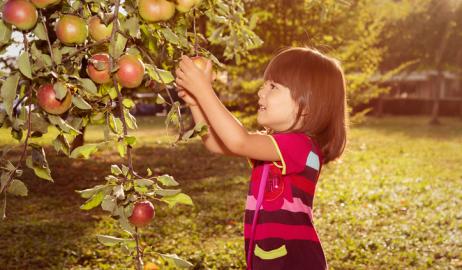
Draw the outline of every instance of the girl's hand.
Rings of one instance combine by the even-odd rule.
[[[182,56],[179,66],[176,70],[176,83],[178,87],[185,89],[196,98],[207,89],[211,89],[211,81],[213,80],[212,65],[211,61],[207,60],[206,66],[204,70],[199,69],[190,58],[186,56]]]
[[[197,100],[187,91],[182,88],[177,87],[178,95],[189,107],[198,106]]]

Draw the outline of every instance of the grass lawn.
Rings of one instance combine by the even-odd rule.
[[[391,117],[381,119],[370,118],[364,123],[351,128],[349,144],[343,159],[324,168],[316,192],[314,207],[314,221],[331,269],[462,269],[462,120],[443,118],[441,126],[429,126],[425,117]],[[158,204],[155,222],[143,231],[142,241],[146,247],[145,261],[155,260],[155,252],[176,253],[192,262],[196,269],[244,269],[242,222],[248,180],[250,172],[245,159],[220,156],[208,153],[198,140],[172,147],[168,144],[176,138],[166,136],[161,119],[139,117],[138,143],[134,151],[134,163],[137,171],[144,172],[148,166],[156,173],[173,175],[181,184],[183,191],[190,195],[195,203],[195,207],[181,206],[171,209]],[[131,260],[120,248],[105,247],[97,242],[95,234],[121,235],[117,224],[101,210],[82,211],[78,208],[83,201],[74,190],[88,188],[104,181],[104,176],[110,172],[110,164],[123,162],[114,150],[106,149],[94,155],[91,160],[73,160],[56,154],[52,147],[47,147],[47,156],[56,183],[38,180],[27,168],[23,177],[29,188],[29,196],[24,198],[8,197],[7,221],[0,222],[0,269],[132,269]],[[103,139],[101,128],[92,127],[87,134],[86,140],[92,142]],[[0,145],[12,143],[8,138],[8,131],[3,129],[0,133]],[[46,145],[52,135],[35,141]]]

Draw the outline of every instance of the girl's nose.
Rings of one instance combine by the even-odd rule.
[[[261,86],[257,93],[259,98],[263,98],[264,94],[264,86],[265,85]]]

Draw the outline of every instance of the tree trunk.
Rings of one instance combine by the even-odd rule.
[[[433,97],[432,114],[430,124],[435,125],[441,124],[438,118],[439,116],[439,111],[440,95],[443,89],[445,84],[444,80],[445,80],[443,72],[440,69],[435,79],[433,90]]]
[[[380,95],[377,102],[376,109],[376,117],[381,118],[383,117],[383,97],[384,96]]]

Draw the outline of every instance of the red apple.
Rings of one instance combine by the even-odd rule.
[[[37,96],[38,103],[41,108],[47,112],[51,114],[59,115],[64,113],[71,107],[72,101],[72,96],[69,90],[63,100],[56,99],[56,93],[53,88],[53,84],[44,84],[38,89]]]
[[[145,21],[150,22],[165,21],[170,19],[174,15],[175,11],[175,4],[166,0],[139,0],[138,6],[139,14]]]
[[[55,28],[56,33],[57,37],[63,44],[71,46],[72,45],[83,44],[88,36],[88,27],[85,21],[81,18],[77,16],[73,15],[63,15],[58,21]]]
[[[131,223],[137,227],[143,227],[149,224],[154,217],[155,214],[154,207],[150,201],[146,200],[147,201],[140,201],[135,203],[131,216],[128,218],[130,222]]]
[[[94,82],[99,84],[103,84],[111,82],[111,76],[109,70],[110,70],[109,63],[109,55],[105,53],[99,53],[94,55],[89,59],[86,71],[88,75]]]
[[[135,88],[141,85],[145,72],[145,68],[143,62],[139,60],[135,55],[125,54],[118,59],[118,69],[115,75],[117,80],[123,87],[128,88]]]
[[[176,9],[180,12],[187,12],[192,8],[195,6],[198,6],[201,2],[201,0],[177,0],[177,2]]]
[[[54,5],[60,2],[62,0],[31,0],[32,3],[38,8],[46,8],[46,7]]]
[[[89,31],[91,38],[95,40],[96,41],[100,41],[110,37],[112,32],[113,24],[113,23],[108,24],[110,25],[105,25],[98,16],[93,16],[89,19],[88,23]]]
[[[37,21],[38,15],[36,8],[29,1],[23,0],[9,0],[3,5],[2,14],[4,21],[15,26],[21,30],[28,30],[32,29],[35,25]]]

